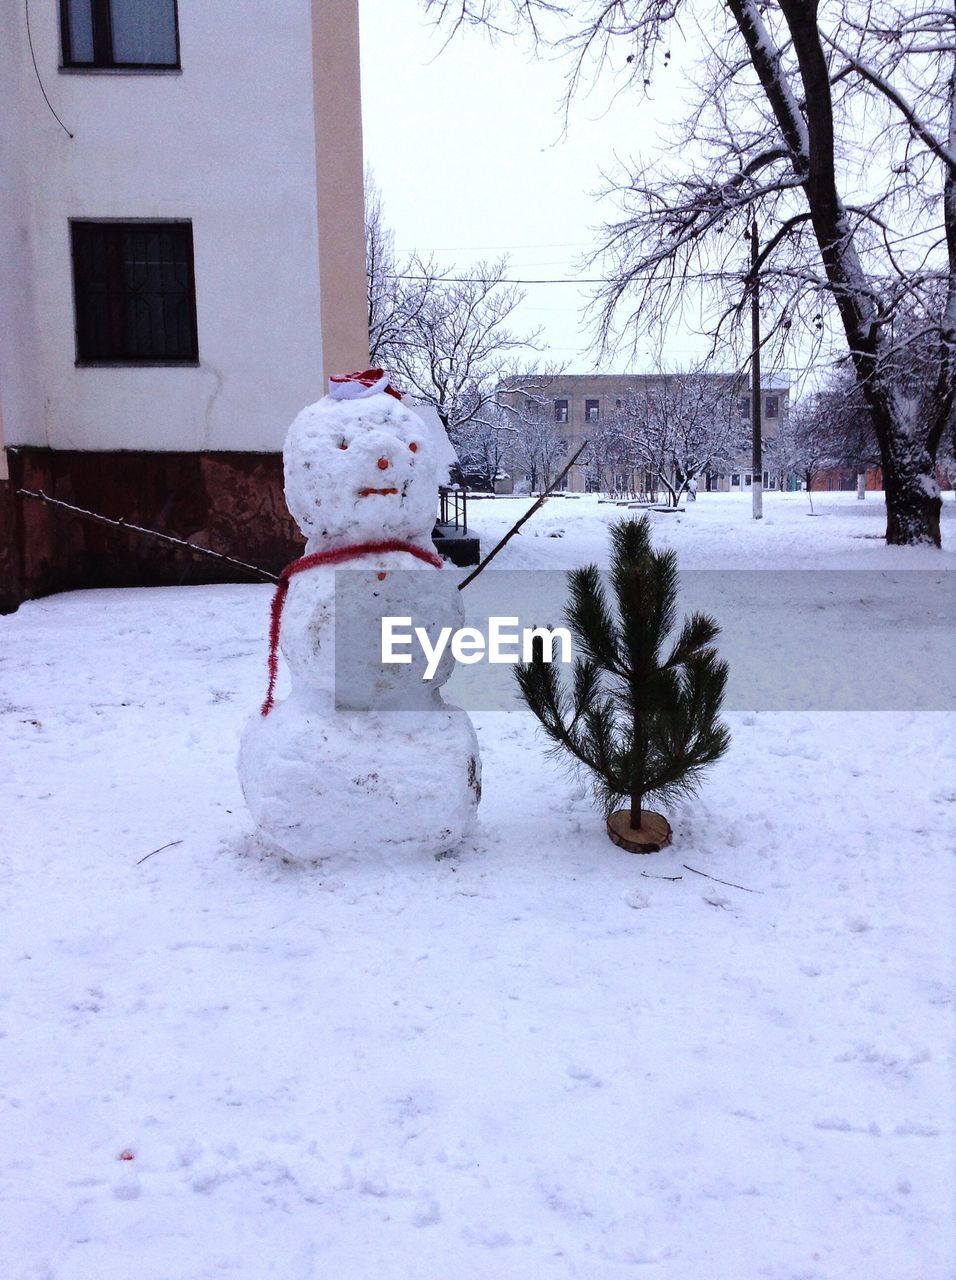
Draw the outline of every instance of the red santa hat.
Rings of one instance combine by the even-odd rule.
[[[401,400],[401,393],[391,386],[387,375],[383,369],[375,368],[359,372],[331,376],[329,382],[329,396],[337,400],[348,400],[362,398],[377,394],[384,393]]]

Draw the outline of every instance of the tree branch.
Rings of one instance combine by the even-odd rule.
[[[851,69],[895,106],[907,122],[912,131],[944,164],[952,175],[956,176],[956,154],[937,138],[925,121],[921,120],[912,106],[892,84],[864,63],[858,60],[831,37],[825,36],[827,44],[844,58]]]

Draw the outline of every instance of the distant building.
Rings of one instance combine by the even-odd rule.
[[[276,567],[299,545],[282,497],[280,445],[292,416],[324,392],[327,372],[364,368],[367,360],[358,20],[358,0],[289,0],[278,13],[225,0],[49,0],[9,8],[0,45],[0,113],[3,119],[0,196],[0,608],[27,596],[67,587],[209,578],[208,561],[184,560],[168,550],[59,515],[14,493],[22,485]]]
[[[566,443],[568,456],[602,424],[611,421],[627,396],[661,382],[665,375],[656,374],[601,374],[559,375],[544,384],[535,381],[536,396],[542,400],[541,412],[553,420],[553,431]],[[762,387],[762,428],[766,454],[765,487],[774,489],[782,482],[773,460],[773,440],[789,412],[789,385],[781,381],[767,380]],[[708,474],[700,480],[700,490],[731,491],[748,488],[753,483],[749,452],[742,451],[731,468]],[[725,389],[728,399],[728,411],[739,416],[744,435],[750,420],[750,395],[745,377],[716,373],[706,376]],[[598,481],[591,466],[583,460],[574,465],[563,487],[570,492],[585,492],[590,488],[604,488],[607,484]],[[519,466],[495,483],[498,492],[512,492],[530,485],[538,479]],[[500,400],[518,406],[523,403],[520,395],[504,392]],[[654,486],[653,477],[635,477],[635,487]],[[679,378],[679,372],[665,376]]]
[[[880,467],[868,466],[861,472],[854,468],[830,468],[813,474],[810,487],[812,492],[858,491],[860,474],[864,477],[863,487],[865,491],[882,491],[882,471]]]

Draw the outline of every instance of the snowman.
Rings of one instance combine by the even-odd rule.
[[[404,405],[379,369],[330,380],[330,394],[297,415],[283,447],[287,505],[308,540],[304,556],[284,570],[273,604],[269,690],[261,711],[250,719],[242,737],[239,764],[241,786],[265,847],[301,861],[372,852],[446,853],[462,840],[474,823],[480,792],[480,759],[475,732],[465,711],[445,703],[440,692],[455,663],[447,652],[431,680],[424,680],[425,660],[421,650],[400,666],[381,663],[381,616],[410,617],[434,639],[441,627],[460,628],[464,615],[457,587],[432,545],[439,475],[438,444],[421,418]],[[283,701],[273,702],[280,647],[291,675],[291,692]]]

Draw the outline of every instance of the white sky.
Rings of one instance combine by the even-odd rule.
[[[607,92],[575,100],[566,137],[562,137],[564,72],[561,63],[536,59],[516,41],[491,45],[482,32],[465,30],[442,52],[444,39],[424,17],[421,0],[360,0],[365,148],[400,250],[415,249],[462,268],[479,258],[511,253],[511,275],[527,279],[591,275],[580,258],[595,242],[595,227],[614,216],[613,206],[595,200],[603,169],[612,169],[615,155],[631,155],[642,142],[654,145],[673,101],[646,102],[630,90],[607,107]],[[596,370],[588,350],[592,335],[581,314],[589,291],[573,284],[530,287],[514,327],[544,329],[542,360],[550,358],[572,373]],[[686,329],[672,334],[663,353],[668,364],[689,364],[706,350],[706,342]],[[654,367],[651,343],[644,342],[635,362],[622,357],[601,367],[602,373]]]

